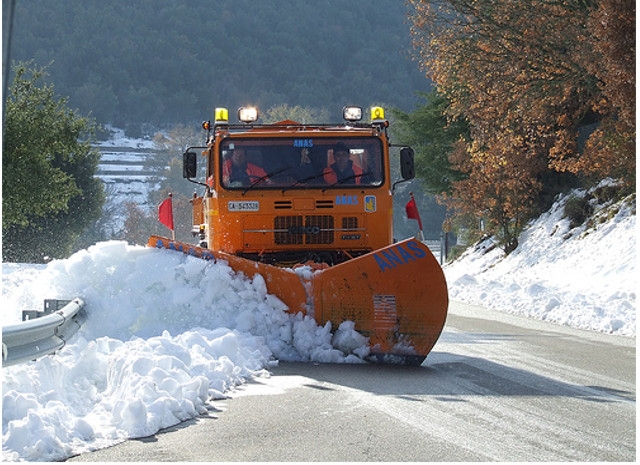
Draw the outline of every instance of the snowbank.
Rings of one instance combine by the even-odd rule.
[[[364,363],[360,356],[368,353],[366,342],[347,321],[332,335],[330,324],[320,328],[312,318],[288,314],[282,301],[267,293],[264,279],[259,276],[252,280],[236,274],[223,262],[212,263],[178,253],[112,241],[97,244],[66,259],[54,261],[46,266],[3,264],[3,322],[19,323],[21,309],[41,309],[44,298],[66,299],[82,295],[89,316],[74,339],[54,356],[3,369],[3,460],[51,461],[110,445],[129,438],[146,436],[207,411],[209,399],[222,397],[234,387],[255,376],[268,376],[268,368],[278,360]]]
[[[559,199],[550,210],[532,223],[519,238],[519,247],[507,257],[490,238],[465,252],[462,257],[444,267],[451,298],[497,310],[584,329],[636,337],[636,237],[635,195],[618,204],[598,206],[591,226],[583,225],[571,229],[570,221],[564,214],[566,201],[585,192],[576,191]]]

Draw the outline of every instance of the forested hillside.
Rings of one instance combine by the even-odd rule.
[[[13,62],[33,60],[36,66],[46,66],[50,81],[60,95],[69,97],[69,105],[105,124],[134,129],[144,123],[159,125],[199,122],[211,116],[215,106],[237,107],[252,104],[264,109],[281,104],[327,109],[332,118],[339,120],[341,107],[347,103],[368,106],[375,103],[410,111],[414,108],[416,91],[428,91],[430,84],[411,59],[410,35],[404,2],[396,0],[341,1],[337,0],[236,0],[227,2],[175,0],[73,0],[42,2],[31,0],[18,0],[15,5],[11,58]]]

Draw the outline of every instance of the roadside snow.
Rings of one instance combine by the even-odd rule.
[[[636,294],[637,286],[636,263],[636,230],[635,199],[602,208],[596,217],[604,221],[592,227],[582,226],[571,229],[569,220],[564,217],[564,206],[569,196],[564,196],[546,213],[533,222],[520,238],[520,246],[507,257],[491,238],[465,252],[462,257],[444,267],[451,298],[497,310],[578,328],[635,337],[636,333]]]

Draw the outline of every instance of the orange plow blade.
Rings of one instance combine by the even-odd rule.
[[[446,281],[441,267],[427,246],[415,239],[410,239],[315,273],[313,279],[314,301],[314,316],[319,324],[332,320],[333,324],[348,320],[354,321],[356,330],[369,338],[372,358],[376,361],[393,363],[420,364],[431,350],[439,337],[445,324],[448,306],[448,297]]]
[[[336,329],[343,321],[354,321],[356,330],[369,339],[371,353],[369,359],[376,362],[418,365],[424,360],[439,338],[445,323],[448,306],[448,297],[446,281],[441,267],[427,246],[415,239],[406,240],[340,264],[309,274],[297,274],[293,270],[255,262],[247,259],[178,242],[159,236],[152,236],[148,242],[148,246],[178,251],[204,259],[225,260],[234,271],[241,272],[251,278],[256,274],[261,274],[265,280],[268,292],[278,297],[288,306],[291,313],[303,312],[313,316],[318,324],[323,325],[329,320]]]

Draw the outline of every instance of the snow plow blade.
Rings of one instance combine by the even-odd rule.
[[[232,269],[251,278],[256,274],[261,274],[265,280],[268,292],[278,297],[288,306],[291,313],[302,312],[314,317],[318,324],[323,325],[330,320],[335,330],[343,321],[354,321],[356,330],[369,339],[371,353],[368,359],[373,362],[415,365],[420,365],[438,340],[445,323],[448,306],[447,286],[442,269],[427,246],[415,239],[406,240],[337,265],[311,273],[297,273],[290,269],[256,262],[229,254],[217,252],[178,242],[159,236],[151,236],[147,246],[178,251],[204,259],[227,261]]]
[[[355,330],[369,338],[372,362],[418,365],[422,363],[437,341],[445,324],[448,306],[448,297],[446,281],[441,267],[427,246],[415,239],[408,239],[316,273],[313,278],[314,314],[319,324],[330,320],[335,324],[347,320],[355,321]]]

